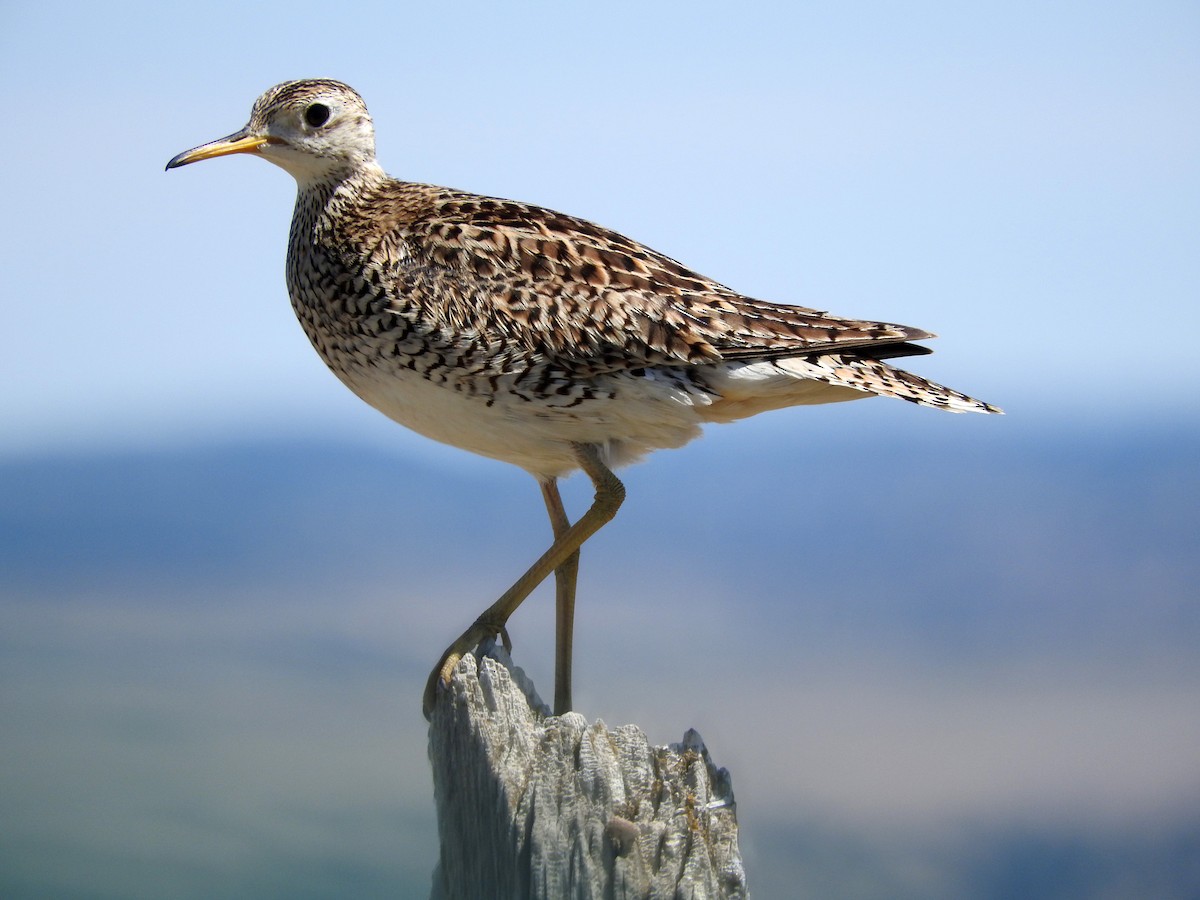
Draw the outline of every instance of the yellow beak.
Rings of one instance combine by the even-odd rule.
[[[241,153],[257,153],[265,144],[278,143],[278,139],[268,136],[250,135],[244,129],[226,137],[204,144],[179,154],[171,159],[166,166],[168,170],[195,162],[220,156]]]

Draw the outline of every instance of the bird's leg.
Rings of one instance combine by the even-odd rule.
[[[556,538],[551,546],[525,574],[472,624],[444,653],[428,679],[423,700],[423,709],[428,719],[436,700],[438,686],[448,684],[454,668],[463,655],[470,652],[484,639],[502,631],[511,615],[530,593],[553,571],[564,565],[579,549],[582,544],[612,518],[624,500],[625,489],[622,483],[602,461],[597,446],[586,444],[573,444],[573,450],[579,465],[592,481],[595,488],[594,502],[581,517]]]
[[[581,552],[577,549],[555,570],[556,592],[556,651],[554,715],[561,715],[571,709],[573,626],[577,577]],[[556,541],[562,538],[570,526],[555,479],[540,482],[541,489]]]

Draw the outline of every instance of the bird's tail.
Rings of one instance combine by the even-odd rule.
[[[954,412],[973,412],[991,414],[1003,414],[999,408],[876,359],[855,356],[851,353],[786,358],[775,362],[780,368],[801,378],[814,380],[834,386],[847,388],[871,394],[894,397],[923,405]]]

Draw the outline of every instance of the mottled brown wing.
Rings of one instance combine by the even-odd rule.
[[[928,352],[905,341],[933,337],[925,331],[892,324],[848,319],[806,308],[749,299],[622,235],[586,221],[529,205],[441,190],[427,212],[409,224],[411,239],[429,266],[451,273],[464,270],[473,296],[442,289],[439,294],[462,308],[444,310],[458,325],[477,320],[481,333],[502,333],[531,350],[569,363],[604,368],[632,368],[650,365],[688,365],[805,355],[862,348],[862,356],[878,358]]]

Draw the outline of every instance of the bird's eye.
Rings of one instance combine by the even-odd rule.
[[[308,125],[315,128],[322,126],[327,122],[330,116],[330,110],[328,106],[320,103],[314,103],[308,107],[304,112],[304,118]]]

